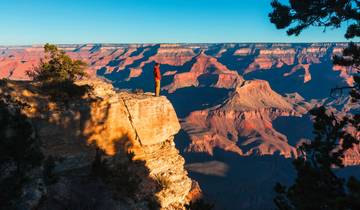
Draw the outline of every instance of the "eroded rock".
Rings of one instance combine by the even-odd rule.
[[[42,142],[42,150],[46,157],[52,156],[56,158],[56,166],[53,172],[61,177],[61,184],[54,188],[48,187],[52,193],[56,189],[64,189],[61,197],[51,197],[59,202],[71,201],[65,197],[71,196],[74,190],[68,185],[75,182],[78,187],[76,191],[87,189],[79,199],[84,199],[92,195],[90,191],[96,186],[101,187],[104,194],[109,194],[112,190],[103,183],[99,185],[79,183],[79,176],[89,177],[97,149],[104,151],[104,156],[114,168],[118,164],[128,164],[129,171],[133,171],[140,185],[133,195],[129,197],[127,202],[131,209],[147,209],[147,203],[151,195],[162,209],[183,209],[185,203],[189,202],[189,193],[192,187],[192,182],[184,168],[184,160],[180,155],[174,144],[173,137],[180,129],[180,125],[173,107],[166,97],[155,97],[151,94],[134,94],[126,92],[117,92],[113,90],[112,86],[99,80],[94,81],[82,81],[78,84],[89,84],[94,87],[93,93],[79,99],[68,101],[53,101],[39,90],[37,83],[23,82],[14,82],[10,81],[1,87],[0,92],[3,97],[7,95],[19,102],[28,104],[21,112],[31,119]],[[27,195],[38,195],[37,190]],[[95,203],[98,207],[107,201]],[[50,205],[51,201],[47,200],[43,205]],[[123,205],[124,201],[111,206]]]

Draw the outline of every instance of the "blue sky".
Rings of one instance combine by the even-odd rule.
[[[0,0],[0,45],[26,44],[61,43],[160,43],[199,42],[203,43],[224,42],[299,42],[346,41],[343,37],[344,29],[336,30],[329,29],[324,34],[321,29],[311,29],[306,31],[299,37],[288,37],[284,31],[275,30],[275,26],[270,23],[267,15],[271,11],[270,0]]]

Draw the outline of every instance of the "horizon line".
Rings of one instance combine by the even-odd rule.
[[[54,43],[48,42],[40,44],[39,43],[33,44],[0,44],[0,47],[39,47],[43,46],[48,43],[50,44],[59,45],[153,45],[172,44],[186,45],[197,44],[204,45],[209,44],[207,45],[214,44],[347,44],[352,42],[355,43],[360,43],[360,42],[348,41],[349,42],[343,41],[335,41],[333,42],[329,41],[325,41],[323,42],[319,41],[317,42],[130,42],[126,43],[120,42],[116,43],[116,42],[98,42],[76,43]]]

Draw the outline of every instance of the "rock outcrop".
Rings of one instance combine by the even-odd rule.
[[[80,99],[69,101],[53,101],[39,90],[37,83],[8,81],[1,85],[0,92],[2,99],[10,98],[14,101],[20,102],[26,105],[21,111],[31,120],[42,143],[42,150],[45,157],[53,157],[56,161],[54,173],[61,177],[59,183],[49,186],[43,197],[37,209],[58,209],[54,203],[61,203],[64,207],[73,197],[80,200],[86,195],[92,191],[96,191],[98,186],[103,196],[95,194],[91,199],[99,198],[96,209],[149,209],[148,206],[156,205],[163,209],[184,209],[184,204],[188,202],[193,186],[198,186],[188,177],[184,167],[184,160],[174,146],[173,137],[179,131],[180,127],[176,114],[170,102],[164,97],[155,97],[150,94],[136,94],[114,91],[111,85],[98,80],[94,81],[82,81],[78,84],[91,84],[93,91]],[[121,202],[113,199],[110,194],[114,194],[112,187],[122,188],[119,186],[109,186],[101,182],[94,188],[94,184],[86,185],[75,180],[83,179],[89,175],[96,156],[99,151],[103,151],[102,159],[106,159],[109,167],[115,170],[118,164],[126,164],[127,177],[112,177],[116,179],[123,178],[136,179],[137,186],[133,194],[120,197]],[[85,190],[78,196],[74,192]],[[78,186],[73,189],[71,185]]]
[[[295,60],[296,50],[294,49],[288,48],[284,48],[274,47],[269,49],[265,48],[260,48],[259,50],[259,54],[254,60],[254,62],[249,65],[245,71],[245,73],[247,73],[261,69],[270,69],[276,67],[276,68],[280,68],[285,65],[293,65]],[[239,56],[247,55],[246,52],[250,54],[251,52],[255,53],[255,50],[242,50],[241,52],[237,51],[236,50],[235,55],[241,55]]]
[[[175,66],[181,66],[192,59],[196,55],[192,49],[187,47],[184,47],[180,45],[172,44],[161,44],[157,52],[154,56],[150,57],[149,60],[152,60],[159,63],[164,64]]]
[[[198,152],[205,152],[213,155],[214,148],[220,148],[224,150],[234,152],[240,155],[250,155],[254,154],[263,155],[270,155],[278,152],[286,157],[297,157],[296,149],[287,143],[287,137],[273,129],[272,121],[278,117],[283,116],[295,116],[300,115],[294,109],[293,105],[284,98],[272,90],[267,81],[257,80],[254,81],[247,81],[243,84],[238,86],[235,90],[223,104],[204,110],[192,112],[184,121],[182,124],[183,129],[190,135],[191,143],[188,150]]]
[[[195,62],[191,68],[189,72],[179,73],[175,75],[172,83],[163,88],[170,93],[172,93],[181,88],[190,87],[207,86],[221,88],[228,88],[228,89],[236,87],[237,84],[241,84],[244,80],[236,71],[232,71],[222,64],[215,58],[207,55],[203,52],[195,57]]]

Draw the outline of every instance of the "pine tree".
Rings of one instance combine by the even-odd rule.
[[[41,59],[40,64],[31,71],[27,71],[27,75],[35,81],[39,81],[45,83],[64,82],[69,81],[74,82],[78,78],[86,76],[85,69],[87,65],[86,63],[80,60],[74,60],[69,57],[63,50],[59,50],[56,45],[45,44],[44,49],[46,55],[45,59]]]
[[[31,71],[27,71],[27,75],[35,81],[39,82],[41,84],[41,88],[52,97],[52,99],[65,101],[69,101],[70,98],[76,98],[80,97],[89,92],[92,88],[88,85],[84,85],[80,86],[75,84],[76,80],[87,76],[85,71],[87,64],[80,60],[75,60],[70,58],[63,50],[59,50],[56,45],[47,44],[44,46],[45,58],[41,60],[38,66],[35,66]]]
[[[349,117],[339,119],[332,113],[324,107],[320,107],[309,112],[315,117],[314,128],[315,137],[313,141],[300,147],[301,154],[299,158],[292,162],[297,172],[297,176],[294,184],[289,187],[287,187],[278,183],[275,188],[277,195],[274,200],[277,207],[282,210],[298,209],[301,210],[319,210],[324,209],[328,210],[356,209],[360,209],[360,183],[355,177],[351,177],[347,180],[339,177],[333,172],[335,167],[344,167],[343,163],[344,153],[349,149],[360,142],[351,134],[345,131],[348,126],[354,127],[356,131],[360,131],[360,116],[358,112],[354,114],[348,113]],[[283,29],[287,28],[287,34],[298,36],[302,31],[311,26],[322,27],[325,31],[328,27],[335,28],[340,28],[345,21],[348,25],[345,37],[349,39],[360,37],[360,2],[356,0],[289,0],[289,5],[283,4],[276,0],[271,3],[273,10],[269,15],[271,23],[275,24],[278,29]],[[351,90],[350,95],[353,102],[358,103],[360,99],[360,79],[358,75],[360,70],[360,47],[354,43],[350,43],[341,56],[334,56],[334,64],[344,66],[351,68],[357,72],[354,76],[355,85],[346,87],[335,88],[331,91],[342,91],[347,89]]]

